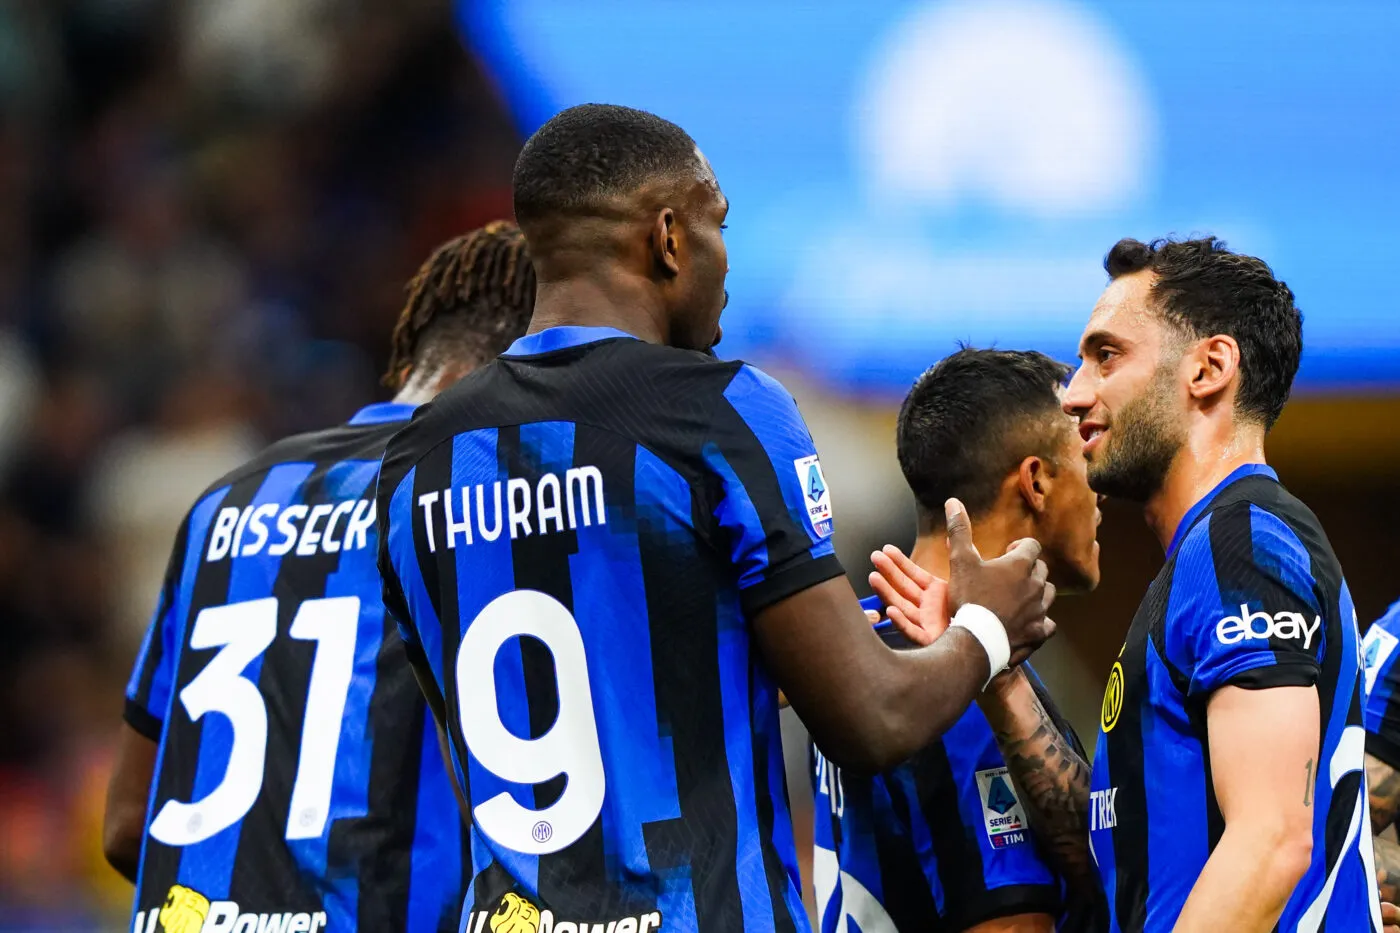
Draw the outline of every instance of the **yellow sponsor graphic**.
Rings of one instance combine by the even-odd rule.
[[[169,889],[165,903],[160,909],[159,920],[164,933],[200,933],[210,908],[210,901],[200,893],[182,885],[174,885]]]
[[[244,912],[238,902],[227,900],[211,900],[200,892],[183,885],[174,885],[168,891],[164,902],[160,906],[137,912],[131,929],[132,933],[323,933],[329,923],[326,911],[304,911]]]
[[[1111,671],[1104,697],[1101,712],[1101,728],[1106,733],[1111,731],[1117,723],[1122,708],[1124,688],[1124,674],[1121,663],[1115,662]]]
[[[601,921],[593,921],[556,919],[550,910],[541,908],[523,896],[514,892],[506,892],[494,909],[469,912],[463,930],[467,933],[660,933],[663,924],[661,912],[656,911]]]
[[[494,913],[489,917],[489,928],[492,933],[538,933],[540,924],[540,911],[536,906],[513,892],[508,892],[502,898]]]

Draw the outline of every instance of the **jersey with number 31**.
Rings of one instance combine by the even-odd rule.
[[[646,343],[605,328],[560,327],[528,336],[425,408],[387,449],[379,490],[385,604],[400,619],[406,643],[443,695],[457,774],[471,808],[471,884],[463,910],[467,933],[806,930],[784,780],[775,688],[751,644],[748,619],[764,606],[843,573],[832,552],[830,497],[809,435],[789,394],[752,366]]]
[[[137,889],[133,933],[304,933],[403,930],[413,933],[456,929],[462,886],[462,831],[431,719],[406,661],[396,626],[385,618],[377,569],[374,488],[383,446],[413,409],[387,403],[362,410],[349,424],[280,442],[215,485],[193,506],[179,532],[158,607],[127,690],[126,722],[159,744]]]

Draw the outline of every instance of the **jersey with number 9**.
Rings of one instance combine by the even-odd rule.
[[[830,497],[809,435],[791,398],[776,382],[749,366],[642,342],[608,329],[561,327],[522,338],[496,362],[439,397],[387,449],[378,496],[386,606],[399,618],[410,657],[440,693],[459,779],[470,807],[472,882],[464,909],[464,930],[707,930],[805,930],[779,744],[776,691],[750,644],[748,617],[764,606],[843,572],[832,553]],[[517,922],[526,903],[539,913],[538,924]]]
[[[374,489],[382,447],[413,410],[405,405],[379,405],[363,410],[347,425],[285,440],[217,483],[192,507],[177,538],[160,601],[127,690],[126,721],[159,744],[133,921],[135,933],[177,929],[398,930],[455,930],[463,882],[460,822],[439,817],[454,802],[431,719],[404,656],[396,626],[385,619],[377,571]]]

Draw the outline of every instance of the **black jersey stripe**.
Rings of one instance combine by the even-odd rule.
[[[929,879],[925,875],[916,851],[913,835],[892,837],[884,827],[877,827],[876,850],[882,888],[882,904],[899,931],[942,929],[938,908]],[[913,827],[915,819],[915,804],[922,813],[923,804],[907,799],[900,781],[887,779],[883,782],[890,795],[890,802],[899,827]],[[843,782],[859,782],[859,789],[854,791],[847,785],[848,800],[874,801],[874,782],[868,775],[847,775],[843,772]],[[941,746],[937,749],[931,747],[918,753],[919,758],[940,754]],[[933,839],[939,842],[938,837],[947,829],[947,822],[942,820]],[[920,785],[917,775],[914,779],[916,794]],[[980,861],[975,845],[969,847]],[[949,764],[944,754],[943,765]]]
[[[962,895],[986,889],[985,871],[980,848],[974,843],[970,844],[967,835],[970,831],[961,818],[957,779],[942,743],[937,743],[924,749],[910,761],[919,805],[929,829],[934,849],[940,883],[945,893],[945,913]]]
[[[263,654],[257,682],[266,709],[268,728],[262,787],[252,807],[244,817],[230,879],[229,899],[238,902],[244,910],[310,912],[322,910],[320,898],[297,878],[299,868],[285,841],[289,806],[298,770],[308,690],[317,643],[293,639],[288,632],[303,600],[324,596],[327,576],[336,569],[337,556],[319,552],[306,558],[287,554],[280,559],[270,594],[278,599],[277,633],[272,646]],[[324,485],[331,463],[320,463],[309,473],[295,494],[294,501],[310,505],[324,499]]]

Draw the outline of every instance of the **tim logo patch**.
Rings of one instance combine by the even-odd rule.
[[[814,455],[793,461],[794,465],[803,493],[804,504],[810,524],[819,537],[829,537],[833,531],[831,501],[829,491],[818,457]]]
[[[1005,767],[978,771],[975,775],[983,811],[985,831],[993,848],[998,849],[1026,842],[1026,815]]]
[[[1400,641],[1393,635],[1378,624],[1373,624],[1368,630],[1362,645],[1362,652],[1366,694],[1372,692],[1378,674]]]

